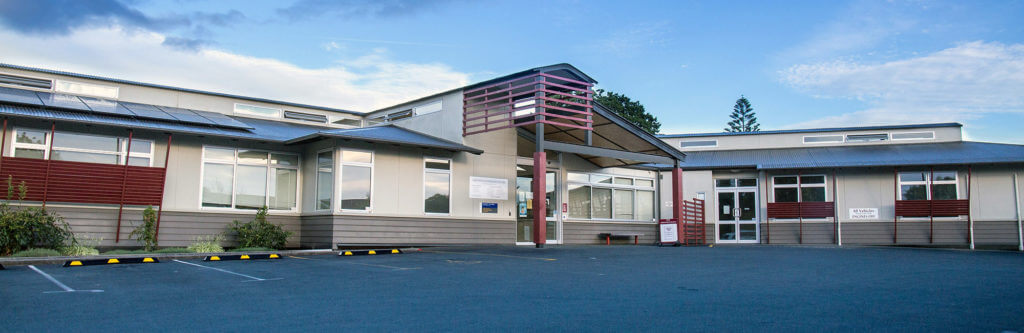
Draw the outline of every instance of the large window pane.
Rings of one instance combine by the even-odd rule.
[[[957,199],[956,184],[932,184],[932,200],[953,200]]]
[[[294,169],[287,169],[275,168],[271,174],[271,184],[269,196],[269,209],[274,209],[289,210],[296,207],[296,193],[298,172]]]
[[[803,202],[825,202],[825,187],[805,187],[800,190],[802,195],[801,200]]]
[[[927,200],[927,192],[926,185],[902,185],[901,188],[902,200]]]
[[[637,191],[637,220],[649,221],[654,220],[655,212],[655,196],[653,191]]]
[[[45,155],[45,150],[35,149],[16,148],[14,152],[14,157],[43,159]]]
[[[90,150],[95,150],[112,152],[118,152],[118,139],[114,137],[109,137],[89,135],[61,132],[54,133],[54,140],[53,144],[54,148],[70,148]]]
[[[48,133],[43,131],[25,130],[19,130],[16,139],[16,143],[39,144],[45,144],[45,138]]]
[[[800,176],[801,184],[824,184],[825,180],[824,176]]]
[[[615,194],[614,198],[615,202],[615,219],[625,219],[632,220],[634,215],[633,212],[634,205],[633,196],[634,196],[633,191],[627,190],[615,190]]]
[[[366,210],[370,208],[371,188],[371,168],[367,167],[346,165],[341,168],[341,208],[348,210]]]
[[[282,154],[271,154],[271,164],[279,165],[284,166],[298,166],[298,155]]]
[[[450,174],[444,173],[428,173],[425,173],[425,212],[430,213],[440,213],[445,214],[449,213],[449,192]]]
[[[129,157],[129,163],[127,164],[134,166],[146,166],[146,167],[150,166],[150,158],[144,157],[137,157],[131,156],[133,157]]]
[[[735,179],[718,179],[714,182],[716,182],[716,187],[734,187],[736,186]]]
[[[329,152],[322,152],[317,155],[317,184],[316,205],[317,209],[330,209],[333,192],[333,152],[327,151]]]
[[[425,166],[427,169],[440,170],[445,170],[445,171],[450,169],[450,161],[446,160],[428,160],[425,162]]]
[[[569,217],[576,218],[582,218],[587,219],[591,218],[591,186],[575,185],[570,184],[568,187],[568,195]]]
[[[345,150],[347,151],[342,151],[342,162],[365,163],[372,163],[372,153],[368,152],[354,151],[349,151]]]
[[[146,154],[150,154],[152,151],[152,146],[153,142],[146,140],[139,140],[133,139],[131,142],[131,148],[130,150],[133,155],[136,153]],[[120,139],[127,143],[127,139]]]
[[[54,149],[56,150],[51,151],[51,159],[55,160],[79,162],[98,163],[113,164],[117,164],[119,157],[118,155],[93,153],[66,151],[61,151]]]
[[[956,172],[954,171],[936,171],[933,175],[933,180],[936,181],[951,181],[956,180]]]
[[[267,167],[263,166],[258,166],[238,165],[236,172],[238,179],[235,197],[236,208],[241,209],[257,209],[261,208],[266,204],[267,182]]]
[[[774,188],[774,201],[778,203],[787,202],[797,202],[798,200],[797,188]]]
[[[612,189],[595,188],[592,190],[593,196],[592,200],[593,210],[593,218],[606,219],[612,218]]]
[[[899,180],[902,182],[908,182],[925,181],[927,177],[926,177],[925,173],[921,172],[904,172],[899,174]]]
[[[257,164],[266,164],[268,159],[268,153],[263,151],[255,151],[251,150],[239,149],[238,152],[238,163]]]
[[[584,183],[589,181],[589,176],[586,174],[575,173],[569,172],[567,178],[569,182],[582,182]]]
[[[214,148],[210,148],[208,147],[204,149],[204,158],[210,160],[222,160],[234,163],[234,149]]]
[[[793,185],[797,184],[797,177],[795,176],[785,176],[783,177],[774,177],[773,180],[774,184],[779,185]]]
[[[233,165],[206,163],[204,166],[203,179],[202,206],[207,207],[231,207],[232,185]]]
[[[635,184],[636,186],[645,187],[653,187],[654,185],[654,181],[652,180],[641,179],[637,179]]]
[[[614,180],[615,185],[616,184],[623,185],[633,185],[633,179],[631,178],[623,178],[617,177]]]

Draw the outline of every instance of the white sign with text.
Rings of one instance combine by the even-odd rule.
[[[470,177],[470,186],[469,197],[479,199],[504,200],[508,200],[508,180],[504,179],[480,177]]]
[[[878,208],[850,208],[849,211],[849,218],[852,220],[878,220],[879,216]]]

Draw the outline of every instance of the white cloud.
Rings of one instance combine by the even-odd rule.
[[[68,35],[44,38],[23,35],[8,31],[0,31],[0,62],[76,72],[174,86],[362,111],[367,111],[468,84],[470,75],[458,72],[443,64],[424,64],[399,62],[389,59],[383,50],[354,59],[337,60],[333,65],[322,68],[304,68],[281,60],[248,56],[210,48],[191,51],[162,45],[167,36],[158,33],[130,31],[115,27],[77,30]]]
[[[794,127],[871,124],[912,123],[946,121],[962,121],[980,118],[989,113],[1024,112],[1024,48],[1024,44],[1006,44],[975,41],[919,57],[874,64],[867,64],[845,61],[796,65],[780,72],[782,82],[820,98],[851,98],[866,101],[871,107],[866,110],[818,119],[794,125]]]

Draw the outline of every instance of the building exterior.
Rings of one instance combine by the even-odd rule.
[[[569,64],[534,68],[366,113],[11,65],[0,65],[0,114],[3,118],[0,176],[29,186],[24,205],[43,205],[65,217],[77,234],[103,239],[102,246],[138,246],[126,237],[141,219],[141,209],[150,204],[158,209],[160,246],[185,246],[199,236],[223,233],[232,220],[249,221],[257,208],[268,206],[270,220],[295,233],[287,242],[290,247],[321,248],[352,245],[503,244],[604,244],[601,233],[638,234],[640,243],[657,241],[659,220],[681,215],[705,200],[706,243],[811,243],[944,245],[1016,245],[1020,238],[1016,173],[1024,166],[1024,146],[963,141],[959,124],[943,124],[718,134],[650,135],[592,101],[595,80]]]

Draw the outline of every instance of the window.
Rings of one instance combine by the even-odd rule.
[[[114,99],[118,99],[119,88],[114,86],[108,86],[67,81],[57,80],[54,90],[58,92],[62,92],[79,95],[86,95]]]
[[[203,148],[203,166],[201,207],[248,209],[258,209],[266,205],[271,210],[294,210],[297,206],[297,194],[299,159],[297,155],[274,153],[261,150],[208,147]]]
[[[15,157],[36,158],[42,159],[49,158],[54,160],[80,162],[111,164],[124,164],[128,142],[127,138],[123,138],[67,132],[55,132],[53,136],[52,151],[50,151],[49,132],[43,130],[15,129],[15,141],[13,145]],[[129,164],[135,166],[152,166],[152,158],[153,142],[149,140],[133,139],[131,149]]]
[[[235,103],[234,106],[234,113],[240,115],[245,115],[263,117],[277,118],[281,117],[282,110],[277,108],[266,107]]]
[[[52,81],[49,79],[44,79],[4,74],[0,74],[0,84],[19,87],[20,88],[33,88],[50,90],[52,86]]]
[[[718,187],[757,187],[757,178],[731,178],[729,179],[715,179],[715,186]]]
[[[900,200],[956,200],[958,197],[958,189],[957,172],[953,171],[936,171],[934,172],[900,172],[898,176],[899,180],[900,196]],[[928,179],[931,173],[931,180]]]
[[[888,140],[888,134],[882,133],[884,134],[875,134],[853,135],[846,135],[846,142],[869,142],[884,141]]]
[[[341,197],[340,208],[344,211],[359,211],[366,212],[371,210],[372,183],[373,169],[373,153],[368,151],[350,150],[341,150],[341,180],[340,184],[341,192]]]
[[[605,219],[639,221],[654,221],[656,206],[654,180],[647,178],[640,178],[569,172],[567,176],[569,193],[567,203],[569,209],[568,213],[569,217],[579,219]]]
[[[333,199],[334,186],[334,178],[333,174],[334,164],[333,151],[324,151],[317,154],[317,177],[316,200],[316,210],[330,210]]]
[[[825,136],[803,136],[803,143],[807,144],[820,143],[841,142],[845,141],[842,135],[829,135]]]
[[[798,176],[772,176],[773,186],[774,202],[780,203],[787,202],[826,202],[826,191],[825,175],[800,175],[798,181]]]
[[[680,142],[680,146],[684,148],[689,147],[717,147],[717,140],[701,140],[699,141],[686,141]]]
[[[335,116],[330,117],[332,124],[359,127],[362,125],[362,121],[359,119],[350,118]]]
[[[430,214],[450,214],[451,159],[424,158],[424,212]]]
[[[438,100],[430,103],[419,106],[413,108],[413,115],[417,116],[432,113],[437,112],[442,110],[442,101]]]
[[[327,115],[300,112],[292,111],[284,111],[284,118],[289,119],[300,120],[309,122],[322,123],[327,123]]]
[[[921,140],[934,139],[934,132],[907,132],[905,133],[892,133],[891,136],[892,140]]]

